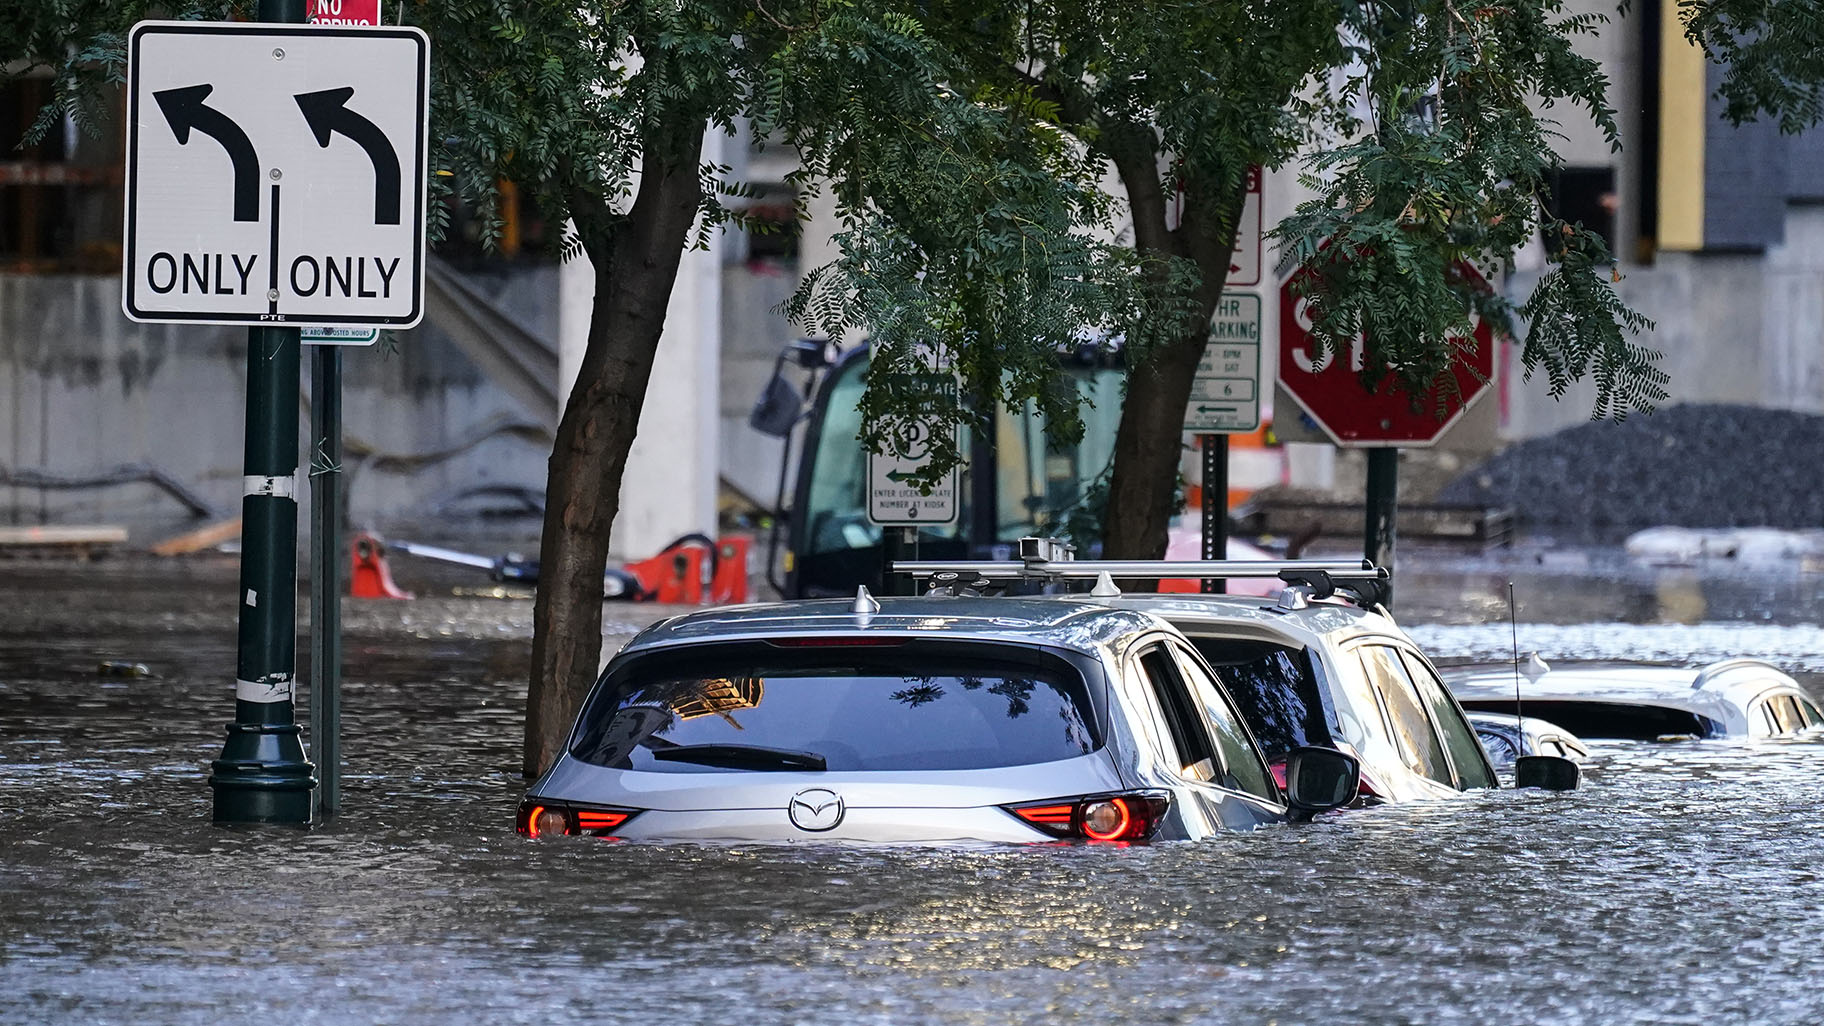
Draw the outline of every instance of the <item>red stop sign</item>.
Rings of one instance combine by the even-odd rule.
[[[1333,352],[1320,362],[1310,337],[1311,319],[1305,299],[1294,294],[1294,285],[1310,273],[1302,269],[1280,286],[1279,383],[1340,447],[1430,446],[1458,421],[1467,408],[1488,390],[1496,370],[1492,327],[1476,317],[1472,319],[1474,347],[1464,347],[1450,370],[1457,384],[1457,395],[1447,397],[1442,419],[1437,414],[1437,399],[1443,388],[1437,385],[1414,405],[1409,393],[1396,386],[1391,371],[1372,394],[1363,387],[1359,375],[1363,339],[1358,336],[1349,352]],[[1485,283],[1476,270],[1463,264],[1461,271],[1479,286]]]

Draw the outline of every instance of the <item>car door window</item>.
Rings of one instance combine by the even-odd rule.
[[[1455,786],[1443,748],[1397,653],[1384,645],[1367,645],[1360,649],[1365,670],[1382,697],[1407,765],[1416,772],[1431,779]]]
[[[1173,656],[1164,643],[1154,645],[1140,655],[1138,662],[1156,704],[1165,721],[1175,751],[1177,768],[1182,775],[1192,779],[1207,781],[1215,777],[1214,750]]]
[[[1227,694],[1206,672],[1193,655],[1178,649],[1180,669],[1205,715],[1207,723],[1221,752],[1226,785],[1274,801],[1279,799],[1279,791],[1259,753],[1255,743]]]
[[[1798,704],[1807,727],[1817,726],[1824,722],[1824,717],[1813,703],[1805,699],[1799,699]]]
[[[1750,715],[1751,734],[1770,736],[1779,733],[1779,724],[1769,701],[1764,700],[1757,702],[1759,716]],[[1754,729],[1758,720],[1758,729]]]
[[[1368,679],[1361,660],[1351,654],[1323,668],[1327,679],[1334,679],[1333,694],[1339,699],[1336,703],[1338,734],[1368,766],[1385,765],[1404,761],[1376,689]]]
[[[1771,704],[1781,733],[1793,732],[1803,728],[1803,719],[1798,709],[1796,700],[1790,696],[1781,696],[1772,700]]]
[[[1457,704],[1431,669],[1416,653],[1400,648],[1399,656],[1430,712],[1457,773],[1457,786],[1461,789],[1496,787],[1497,782],[1480,746]]]

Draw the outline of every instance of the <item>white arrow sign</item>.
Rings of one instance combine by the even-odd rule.
[[[415,28],[364,28],[185,22],[142,22],[134,27],[129,42],[127,182],[123,308],[133,320],[192,323],[413,327],[423,316],[429,39]]]

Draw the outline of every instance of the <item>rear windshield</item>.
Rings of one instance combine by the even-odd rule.
[[[1308,745],[1328,746],[1332,744],[1322,693],[1312,673],[1305,652],[1267,642],[1214,638],[1191,638],[1193,645],[1207,659],[1234,701],[1269,761],[1282,758],[1293,748]]]
[[[1689,735],[1699,737],[1711,737],[1722,733],[1721,726],[1708,718],[1688,711],[1663,707],[1575,701],[1527,700],[1522,705],[1525,715],[1548,720],[1576,736],[1633,740],[1651,740],[1664,736]],[[1472,699],[1459,702],[1466,709],[1510,713],[1514,711],[1514,701],[1495,699]]]
[[[762,643],[707,645],[637,657],[609,670],[580,718],[570,752],[581,760],[613,768],[660,772],[729,772],[728,747],[770,749],[792,754],[775,766],[753,757],[742,760],[743,769],[803,769],[808,756],[830,771],[963,770],[1043,763],[1083,756],[1101,747],[1101,734],[1083,671],[1060,656],[1012,646],[940,644],[916,641],[887,647],[776,647]],[[724,757],[705,761],[680,750],[654,756],[682,746],[718,746]]]

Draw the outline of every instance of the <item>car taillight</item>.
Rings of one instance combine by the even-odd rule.
[[[518,812],[516,828],[518,832],[532,838],[561,835],[579,835],[606,836],[638,814],[640,810],[608,807],[588,807],[563,803],[547,802],[529,798],[523,802]]]
[[[1003,807],[1006,811],[1038,829],[1055,837],[1096,841],[1138,841],[1150,837],[1163,819],[1170,806],[1169,793],[1162,791],[1141,791],[1057,799]]]

